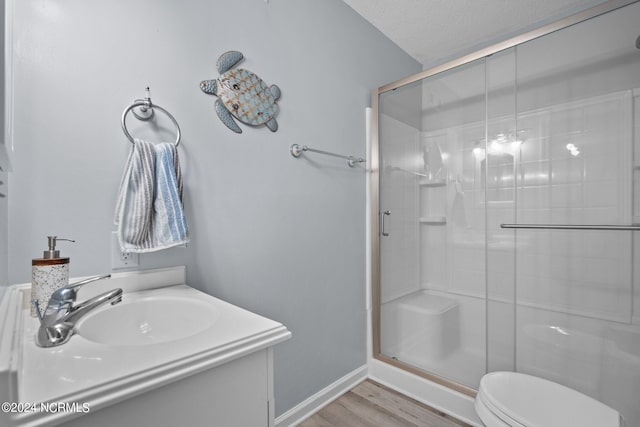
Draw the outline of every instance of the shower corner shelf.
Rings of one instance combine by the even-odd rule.
[[[431,225],[446,225],[447,221],[446,222],[446,217],[421,217],[419,218],[419,222],[420,224]]]
[[[444,180],[419,180],[419,185],[423,187],[445,187],[448,183]]]

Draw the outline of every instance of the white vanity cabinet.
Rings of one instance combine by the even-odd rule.
[[[202,426],[215,427],[272,427],[274,423],[273,408],[272,349],[265,349],[225,364],[221,366],[198,373],[186,378],[97,411],[92,411],[62,425],[66,427],[108,427],[119,426],[154,427],[171,426],[194,427]]]
[[[273,354],[275,345],[289,339],[291,334],[284,325],[218,299],[186,285],[184,266],[147,271],[116,273],[108,280],[102,280],[83,287],[79,293],[78,302],[117,288],[124,289],[122,302],[97,308],[76,324],[75,333],[66,344],[42,349],[35,344],[34,336],[40,326],[38,320],[29,316],[29,284],[9,286],[0,306],[0,402],[40,405],[61,403],[72,407],[61,410],[0,412],[0,427],[64,426],[69,427],[102,427],[121,426],[154,427],[172,426],[185,427],[270,427],[274,424]]]

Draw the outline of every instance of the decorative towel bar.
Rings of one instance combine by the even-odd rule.
[[[326,151],[311,148],[305,145],[293,144],[290,147],[290,151],[293,157],[297,158],[301,156],[303,152],[307,151],[340,158],[346,159],[349,167],[354,167],[358,163],[364,163],[367,161],[362,158],[358,158],[351,156],[347,156]]]
[[[587,225],[553,224],[500,224],[500,227],[504,229],[548,229],[571,230],[589,230],[622,231],[640,231],[640,225]]]
[[[156,104],[153,104],[150,97],[150,91],[149,87],[146,87],[145,92],[145,99],[137,99],[132,102],[132,104],[125,109],[122,115],[121,124],[123,131],[132,144],[136,142],[127,129],[125,120],[128,113],[131,111],[136,118],[143,121],[147,121],[153,117],[155,108],[161,111],[172,121],[176,128],[176,139],[175,144],[176,148],[180,144],[181,136],[181,130],[176,120],[168,111]]]

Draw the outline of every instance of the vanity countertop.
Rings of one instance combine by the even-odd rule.
[[[185,267],[175,268],[115,274],[85,294],[79,292],[79,301],[106,290],[119,287],[123,289],[123,302],[113,307],[101,307],[97,311],[116,309],[120,306],[152,298],[166,301],[195,300],[206,310],[206,324],[193,324],[182,338],[159,342],[119,344],[107,344],[93,341],[78,333],[65,344],[56,347],[42,348],[36,346],[34,337],[39,325],[39,320],[29,316],[30,283],[8,287],[0,308],[0,348],[0,401],[35,406],[26,410],[0,413],[0,422],[4,417],[10,425],[38,425],[67,416],[67,412],[38,411],[41,402],[59,402],[77,404],[79,410],[89,407],[91,411],[122,401],[128,398],[239,358],[289,339],[292,334],[281,324],[218,299],[185,285]],[[78,329],[82,332],[82,322],[90,318],[89,314],[86,319],[79,322]]]

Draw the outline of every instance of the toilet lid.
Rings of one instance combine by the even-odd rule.
[[[540,378],[524,374],[512,372],[494,372],[484,376],[481,380],[477,398],[495,415],[509,425],[514,426],[539,427],[620,427],[620,418],[618,412],[600,402],[577,391],[556,383]]]

